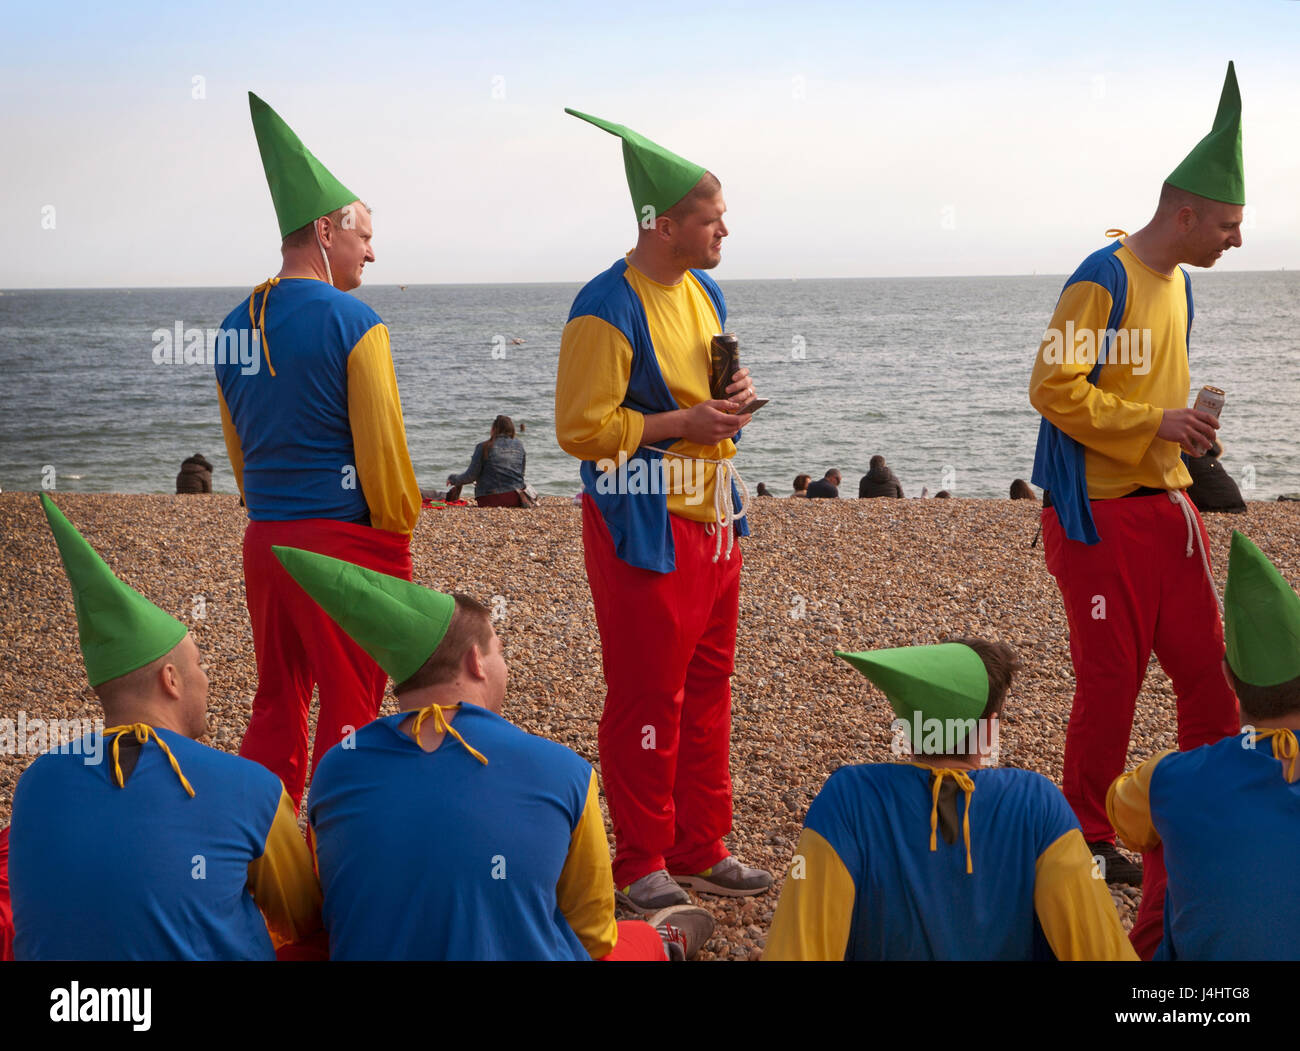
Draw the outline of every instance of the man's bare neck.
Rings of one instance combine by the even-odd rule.
[[[1172,276],[1181,261],[1176,252],[1152,227],[1150,223],[1136,233],[1125,238],[1124,244],[1142,263],[1151,269],[1166,276]]]
[[[662,285],[673,286],[679,284],[684,278],[686,271],[673,261],[664,259],[638,245],[628,256],[628,263],[645,276]]]

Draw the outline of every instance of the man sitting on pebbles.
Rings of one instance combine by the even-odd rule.
[[[919,758],[914,762],[847,766],[834,773],[810,807],[767,942],[764,960],[1022,960],[1054,957],[1071,960],[1136,960],[1103,880],[1097,878],[1078,823],[1060,791],[1042,775],[1028,770],[979,768],[995,748],[997,722],[1012,675],[1021,666],[1008,645],[976,639],[956,639],[940,645],[837,654],[855,666],[885,693]]]
[[[274,960],[276,948],[319,931],[321,898],[310,855],[280,780],[259,764],[201,745],[195,739],[206,732],[207,680],[197,648],[185,626],[119,580],[44,493],[42,501],[71,585],[86,672],[112,726],[40,756],[23,773],[14,792],[9,874],[15,930],[14,954],[19,960]]]
[[[276,546],[273,553],[297,582],[392,678],[404,710],[363,727],[326,753],[313,778],[307,807],[324,894],[324,914],[332,959],[517,960],[682,960],[694,955],[713,931],[709,912],[689,904],[663,908],[644,921],[615,922],[613,876],[594,769],[584,759],[559,743],[528,734],[500,716],[508,678],[503,649],[486,608],[467,596],[445,594],[316,553]]]
[[[1117,833],[1130,847],[1150,853],[1163,843],[1167,884],[1145,886],[1144,895],[1162,895],[1151,903],[1163,911],[1163,936],[1154,959],[1263,960],[1300,958],[1300,901],[1295,892],[1296,874],[1300,869],[1300,784],[1297,780],[1297,732],[1300,728],[1300,598],[1257,547],[1240,532],[1233,533],[1224,601],[1226,652],[1223,671],[1239,702],[1243,733],[1187,752],[1163,751],[1115,781],[1107,794],[1107,812]]]

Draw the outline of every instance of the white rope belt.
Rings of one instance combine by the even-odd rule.
[[[687,456],[678,452],[654,446],[644,446],[649,449],[684,460],[715,465],[714,504],[715,522],[706,524],[706,534],[716,535],[715,552],[712,560],[715,564],[723,553],[722,538],[724,529],[727,537],[724,560],[729,561],[735,540],[734,523],[746,515],[749,498],[747,485],[730,459],[712,459]],[[737,508],[732,501],[732,483],[733,479],[740,491],[740,503]],[[718,527],[719,523],[724,527],[721,531]]]
[[[1170,500],[1181,508],[1188,530],[1185,557],[1191,557],[1193,550],[1193,536],[1200,553],[1201,561],[1210,589],[1216,600],[1220,614],[1223,614],[1223,603],[1220,597],[1212,575],[1200,530],[1196,528],[1195,514],[1186,493],[1180,490],[1169,490],[1168,495]]]

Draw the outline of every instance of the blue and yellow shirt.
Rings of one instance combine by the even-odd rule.
[[[421,500],[408,450],[387,328],[370,306],[322,281],[308,278],[284,278],[262,285],[224,319],[217,349],[243,341],[256,349],[256,369],[219,352],[216,367],[223,431],[234,474],[252,521],[275,521],[319,518],[363,523],[391,532],[410,534],[418,518]]]
[[[1190,391],[1188,352],[1193,312],[1189,278],[1181,266],[1168,276],[1145,265],[1120,239],[1089,256],[1066,283],[1034,363],[1029,388],[1030,403],[1042,416],[1032,481],[1050,491],[1069,538],[1096,542],[1091,510],[1085,505],[1075,507],[1072,494],[1076,487],[1088,500],[1118,498],[1143,486],[1168,490],[1185,489],[1192,483],[1177,443],[1155,437],[1165,409],[1186,409]],[[1062,437],[1078,442],[1079,451]]]
[[[1049,780],[1034,772],[1012,769],[986,769],[964,772],[972,791],[959,793],[955,803],[970,834],[957,833],[952,843],[932,833],[939,808],[933,789],[934,768],[916,764],[861,764],[836,770],[812,804],[783,888],[764,955],[764,960],[1025,960],[1038,958],[1136,960],[1103,880],[1094,877],[1092,861],[1078,824],[1063,796]]]
[[[467,704],[456,710],[451,727],[489,761],[484,764],[449,732],[434,751],[425,751],[401,726],[410,711],[375,720],[326,753],[314,775],[308,805],[324,899],[324,916],[332,960],[587,960],[605,955],[617,944],[613,878],[594,771],[586,761],[561,744],[528,734],[485,708]]]
[[[1154,959],[1219,960],[1292,960],[1300,958],[1300,896],[1296,892],[1296,873],[1300,871],[1300,784],[1296,780],[1297,738],[1289,731],[1263,730],[1229,738],[1185,752],[1164,751],[1117,779],[1106,796],[1108,816],[1121,839],[1132,849],[1148,852],[1163,842],[1167,884],[1164,912],[1164,937]]]
[[[276,777],[259,764],[205,746],[170,730],[157,729],[181,773],[152,736],[140,745],[133,769],[125,759],[134,744],[120,741],[119,762],[114,762],[110,737],[93,744],[40,756],[24,771],[15,790],[10,835],[10,876],[17,960],[273,960],[275,948],[308,935],[320,928],[320,892],[293,806]],[[85,758],[98,754],[103,761],[86,765]],[[123,782],[120,786],[114,770],[123,768]]]
[[[710,342],[726,325],[726,305],[719,286],[703,271],[689,270],[677,285],[662,285],[622,260],[584,286],[575,300],[562,337],[555,396],[557,441],[565,451],[581,460],[584,489],[594,500],[610,530],[617,556],[636,567],[671,573],[676,564],[668,513],[704,523],[715,523],[716,465],[696,461],[732,459],[737,449],[732,439],[707,447],[681,439],[657,443],[680,457],[667,456],[667,468],[652,492],[636,492],[635,460],[644,459],[658,472],[662,454],[641,446],[645,416],[687,408],[709,399]],[[620,456],[628,458],[627,491],[609,492],[599,483],[599,460],[618,462]],[[748,536],[747,519],[736,522],[737,535]],[[733,485],[733,507],[739,502]]]

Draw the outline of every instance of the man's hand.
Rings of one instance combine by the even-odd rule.
[[[1184,451],[1193,456],[1201,457],[1215,442],[1215,432],[1220,426],[1219,420],[1212,414],[1194,409],[1165,409],[1156,436],[1162,439],[1178,443]]]
[[[729,400],[737,405],[742,406],[757,397],[748,368],[742,368],[733,374],[733,382],[725,389]]]
[[[733,414],[738,405],[738,400],[711,400],[699,403],[684,411],[681,421],[680,436],[690,442],[705,446],[712,446],[732,437],[752,419],[749,414]]]

